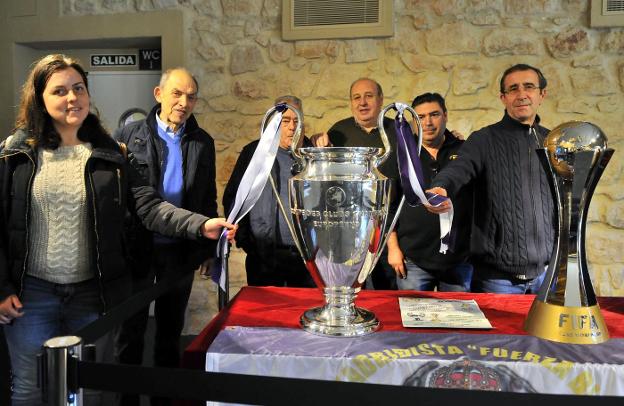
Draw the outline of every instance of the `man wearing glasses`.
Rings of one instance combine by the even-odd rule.
[[[542,146],[548,130],[539,125],[540,121],[537,111],[546,96],[547,81],[539,69],[525,64],[516,64],[503,73],[500,83],[500,98],[506,110],[501,121],[474,132],[463,145],[458,157],[436,176],[432,183],[432,192],[451,197],[451,201],[455,201],[464,186],[470,184],[474,187],[475,203],[471,241],[471,262],[474,267],[472,290],[478,292],[517,293],[537,293],[545,275],[545,270],[553,250],[555,215],[553,200],[546,173],[539,160],[536,149]],[[451,205],[448,201],[437,207],[427,207],[434,213],[448,211]]]

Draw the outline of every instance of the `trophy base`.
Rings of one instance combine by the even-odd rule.
[[[356,307],[351,307],[347,309],[328,306],[311,308],[303,313],[300,320],[300,323],[305,331],[318,335],[337,337],[353,337],[367,335],[377,330],[379,326],[379,322],[373,313],[365,309]]]
[[[524,330],[533,336],[557,342],[575,344],[599,344],[609,340],[609,333],[598,305],[583,307],[569,307],[545,303],[540,300],[535,300],[524,323]]]

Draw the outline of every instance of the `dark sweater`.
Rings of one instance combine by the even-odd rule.
[[[552,254],[554,239],[555,214],[553,197],[549,185],[547,175],[539,160],[536,149],[541,146],[548,130],[540,125],[537,116],[534,126],[524,125],[505,114],[501,121],[474,132],[464,144],[458,157],[436,176],[432,184],[446,189],[452,201],[457,199],[457,194],[461,187],[472,182],[474,188],[475,200],[471,247],[471,257],[477,271],[518,275],[531,279],[542,273]]]
[[[440,239],[439,216],[428,211],[421,204],[411,208],[406,202],[402,208],[396,229],[400,247],[404,255],[420,267],[427,270],[444,270],[449,269],[466,260],[469,254],[472,211],[472,188],[469,186],[462,189],[453,202],[454,212],[453,226],[455,235],[455,243],[446,254],[439,253]],[[421,148],[420,157],[426,189],[437,173],[458,157],[458,152],[463,143],[447,130],[445,134],[445,139],[438,152],[437,159],[432,157],[425,148]]]
[[[369,134],[357,124],[354,118],[352,117],[336,122],[329,130],[328,135],[333,146],[338,147],[373,147],[384,148],[379,129],[375,128]],[[391,146],[391,153],[386,161],[378,168],[381,173],[387,177],[393,179],[399,179],[396,157],[396,133],[393,120],[389,118],[384,118],[384,128]]]

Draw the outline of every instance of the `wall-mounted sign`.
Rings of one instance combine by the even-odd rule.
[[[108,67],[131,66],[136,66],[137,62],[137,58],[136,54],[94,54],[90,56],[90,63],[91,67]]]
[[[139,49],[139,70],[161,70],[161,49]]]

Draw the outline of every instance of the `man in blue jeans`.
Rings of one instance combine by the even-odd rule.
[[[545,270],[553,251],[555,231],[555,216],[554,203],[546,172],[541,165],[536,149],[541,147],[549,130],[539,125],[540,121],[537,111],[546,96],[546,80],[539,69],[525,64],[518,64],[509,68],[503,73],[500,83],[500,99],[505,108],[503,118],[498,122],[474,132],[463,145],[458,157],[433,179],[431,192],[450,197],[453,205],[466,184],[474,186],[475,202],[471,243],[471,262],[474,267],[472,290],[478,292],[517,293],[537,293],[544,278]],[[435,208],[427,207],[434,213],[445,212],[450,206],[448,201]]]
[[[404,205],[395,229],[388,238],[388,262],[383,265],[391,268],[396,272],[398,289],[406,290],[466,291],[470,290],[472,267],[468,262],[472,205],[472,188],[464,188],[454,204],[455,215],[454,222],[455,243],[446,254],[440,253],[440,233],[439,216],[431,213],[422,205],[414,206]],[[448,116],[444,98],[439,93],[426,93],[415,97],[412,106],[420,119],[423,129],[423,138],[420,156],[425,185],[429,185],[439,171],[456,158],[463,141],[453,135],[446,127]]]

